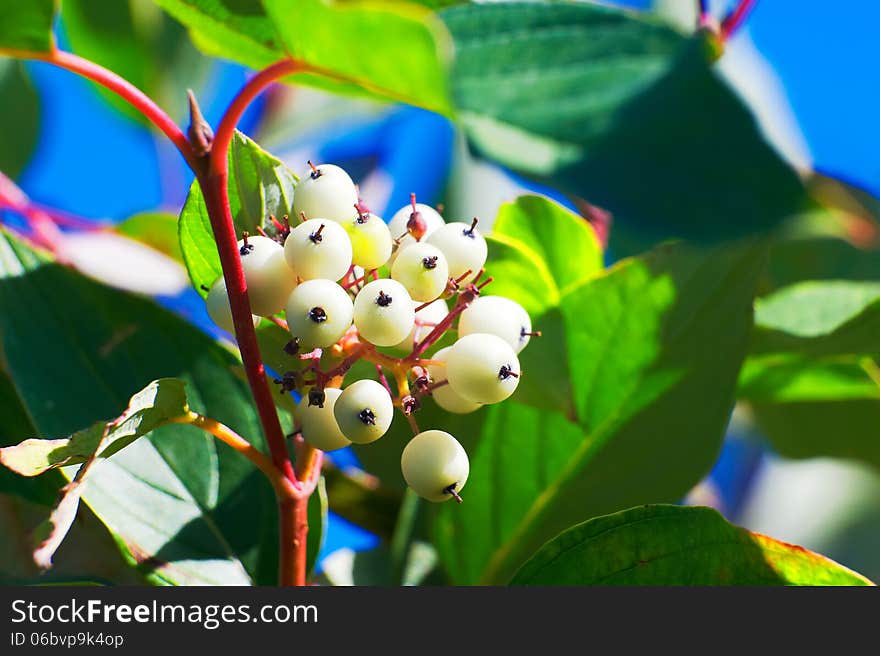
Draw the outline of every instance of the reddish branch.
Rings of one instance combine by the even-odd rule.
[[[720,33],[722,41],[726,41],[732,36],[745,20],[747,16],[757,2],[757,0],[740,0],[737,6],[723,19],[720,29]]]

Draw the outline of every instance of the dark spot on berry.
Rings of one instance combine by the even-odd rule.
[[[316,180],[323,175],[320,169],[314,166],[314,164],[309,159],[308,164],[311,169],[310,177],[314,180]]]
[[[513,371],[513,370],[509,365],[505,364],[499,369],[498,378],[503,381],[512,376],[515,377],[519,377],[519,374]]]
[[[326,321],[328,317],[324,309],[320,307],[314,307],[308,311],[308,318],[316,323],[321,323]]]
[[[312,388],[309,392],[308,399],[309,401],[308,406],[318,406],[319,408],[323,408],[325,399],[325,393],[323,389]]]
[[[473,239],[475,238],[474,228],[476,227],[478,220],[475,216],[470,227],[463,230],[462,233],[463,235]]]
[[[300,349],[299,338],[293,338],[287,342],[283,348],[285,353],[291,356],[295,356],[299,354]]]
[[[441,491],[452,496],[458,503],[462,503],[463,499],[456,491],[457,485],[457,481],[448,486]]]
[[[364,408],[358,415],[358,419],[363,423],[367,425],[376,425],[376,417],[372,410],[368,408]]]
[[[326,225],[322,223],[317,230],[309,235],[309,239],[314,243],[318,243],[322,241],[322,236],[321,234],[325,226]]]
[[[392,302],[393,298],[389,295],[385,294],[384,291],[380,291],[376,301],[377,304],[382,307],[388,307]]]
[[[240,247],[239,251],[241,256],[245,256],[252,252],[255,247],[251,244],[245,243]]]
[[[422,262],[425,269],[430,270],[436,268],[437,264],[438,256],[431,256],[423,258]]]

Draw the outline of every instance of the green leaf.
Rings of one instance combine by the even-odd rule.
[[[272,23],[267,17],[261,0],[238,0],[231,2],[220,0],[154,0],[158,5],[189,29],[192,39],[206,54],[239,62],[255,69],[260,69],[282,58],[283,50]]]
[[[276,231],[268,218],[270,214],[279,218],[290,213],[297,178],[281,161],[264,151],[255,143],[240,132],[236,132],[229,153],[229,202],[237,233],[247,231],[253,234],[258,226],[264,227],[270,235]],[[201,286],[209,287],[223,274],[205,202],[197,182],[193,182],[179,218],[178,234],[185,264],[194,286],[204,297],[208,294]]]
[[[306,570],[308,574],[313,573],[317,560],[326,538],[328,503],[328,497],[325,482],[323,476],[319,480],[318,484],[308,501],[308,522],[309,526],[307,536],[307,559]]]
[[[0,122],[4,127],[4,137],[3,146],[0,150],[0,172],[5,173],[8,177],[15,178],[21,173],[30,158],[39,138],[40,101],[22,63],[11,60],[0,60],[0,98],[4,98],[0,110]]]
[[[807,206],[806,192],[797,174],[765,141],[748,108],[711,68],[719,46],[703,33],[690,39],[645,15],[583,3],[506,2],[455,7],[440,14],[452,34],[456,52],[452,80],[454,102],[476,149],[495,160],[612,211],[616,217],[614,236],[629,231],[642,239],[669,236],[713,240],[764,230]]]
[[[125,412],[116,418],[106,422],[98,422],[66,439],[29,439],[16,446],[0,449],[0,463],[25,476],[33,476],[66,464],[82,463],[70,483],[63,488],[63,494],[47,519],[37,530],[36,546],[33,555],[35,563],[42,569],[50,569],[54,555],[67,535],[77,515],[87,476],[95,467],[101,458],[107,458],[155,429],[188,413],[184,383],[176,379],[160,379],[151,383],[132,397]]]
[[[207,54],[239,62],[258,70],[289,55],[339,76],[338,80],[312,74],[290,76],[287,81],[316,86],[338,92],[406,102],[442,112],[449,112],[446,67],[450,49],[449,38],[442,23],[427,9],[416,4],[401,2],[326,2],[318,0],[238,0],[234,3],[216,0],[157,0],[158,4],[188,28],[195,43]]]
[[[29,0],[22,2],[13,0],[0,3],[0,50],[6,49],[39,52],[51,51],[54,47],[54,38],[52,34],[52,30],[56,9],[56,0]]]
[[[880,368],[870,356],[846,356],[818,357],[793,353],[772,353],[749,357],[744,366],[739,380],[738,399],[747,402],[754,421],[778,452],[788,458],[831,457],[860,460],[880,469],[880,442],[876,430],[880,417]]]
[[[444,113],[452,111],[448,100],[446,66],[451,50],[448,35],[441,21],[430,11],[415,4],[403,2],[328,2],[321,0],[263,0],[266,10],[291,57],[343,76],[348,83],[344,86],[333,85],[337,91],[353,86],[376,97],[406,102]]]
[[[131,394],[157,378],[172,376],[186,381],[189,406],[194,410],[219,420],[263,449],[261,427],[246,386],[232,373],[239,364],[231,354],[192,326],[144,298],[111,289],[45,259],[5,233],[0,233],[0,341],[10,376],[39,436],[66,435],[101,418],[115,415]],[[277,511],[271,486],[248,460],[193,426],[171,425],[154,430],[149,439],[136,441],[90,474],[83,499],[111,532],[129,559],[156,581],[184,584],[273,583],[277,568]]]
[[[797,352],[818,355],[863,354],[877,351],[876,335],[880,327],[880,282],[864,281],[809,281],[791,285],[757,301],[755,305],[756,332],[752,351],[756,353],[777,352]]]
[[[593,230],[584,219],[546,198],[535,196],[521,196],[516,201],[502,205],[488,239],[489,255],[486,267],[495,280],[485,290],[487,294],[505,296],[518,302],[529,312],[533,327],[543,332],[541,338],[531,340],[529,346],[519,355],[523,369],[531,374],[522,378],[517,398],[529,404],[570,414],[574,412],[562,316],[559,309],[563,296],[603,270],[602,250]]]
[[[16,445],[0,449],[0,463],[21,475],[30,477],[39,475],[51,469],[85,462],[93,458],[107,458],[172,419],[186,415],[188,411],[184,381],[169,378],[154,381],[132,397],[125,412],[113,420],[99,421],[67,438],[53,439],[30,438]]]
[[[545,541],[575,522],[642,503],[676,501],[704,476],[716,458],[733,403],[736,378],[747,347],[752,318],[751,304],[764,250],[760,244],[696,253],[681,245],[659,248],[643,257],[628,260],[568,291],[560,302],[574,402],[573,417],[520,404],[518,393],[506,402],[448,422],[440,420],[434,426],[471,439],[471,471],[461,507],[443,506],[435,526],[439,553],[453,580],[461,584],[505,582],[525,559]]]
[[[0,430],[0,447],[6,447],[16,443],[23,435],[34,434],[35,430],[8,375],[0,368]],[[0,494],[11,494],[34,503],[51,507],[57,499],[58,490],[64,482],[60,475],[42,477],[38,479],[28,479],[14,473],[4,467],[0,467]]]
[[[868,579],[819,554],[732,525],[713,509],[700,507],[646,506],[593,519],[568,529],[542,547],[514,576],[511,585],[584,586],[589,585],[704,586],[733,585],[832,585],[836,586],[873,585]]]

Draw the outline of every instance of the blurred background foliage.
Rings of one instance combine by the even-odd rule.
[[[527,29],[540,27],[547,16],[523,6],[476,22],[465,7],[451,7],[443,17],[459,51],[451,93],[462,122],[449,121],[442,88],[418,89],[409,72],[387,79],[402,97],[419,92],[422,104],[441,112],[379,101],[360,91],[354,98],[307,86],[276,86],[247,111],[239,128],[298,172],[308,159],[338,163],[350,170],[370,208],[385,217],[407,202],[410,192],[456,216],[478,215],[488,228],[502,204],[525,192],[545,195],[580,213],[585,200],[614,210],[607,263],[643,250],[659,239],[682,236],[702,241],[726,239],[773,227],[779,234],[762,275],[752,355],[742,373],[738,405],[710,475],[682,498],[685,503],[713,505],[734,523],[822,552],[875,579],[880,578],[880,451],[877,446],[880,409],[872,308],[878,302],[880,273],[876,217],[880,206],[880,131],[876,126],[878,42],[873,37],[880,5],[868,0],[839,5],[760,2],[716,63],[717,77],[688,49],[709,47],[704,41],[684,39],[695,23],[694,2],[635,0],[612,3],[661,17],[676,29],[652,18],[637,29],[609,15],[603,39],[591,37],[596,26],[576,13],[554,17],[567,30],[559,39],[533,45],[524,63],[518,51],[498,48],[488,36],[508,19]],[[109,225],[171,257],[167,262],[93,242],[71,250],[87,270],[94,259],[126,264],[132,284],[211,335],[220,336],[180,267],[175,220],[193,178],[178,154],[123,102],[74,75],[48,66],[0,59],[0,168],[36,202],[63,216]],[[151,95],[180,124],[187,123],[186,88],[194,89],[207,120],[215,126],[227,101],[249,76],[244,64],[263,65],[292,49],[324,61],[337,55],[322,49],[320,33],[303,43],[295,34],[255,45],[250,34],[187,33],[185,3],[168,0],[65,0],[56,35],[60,46],[109,67]],[[357,492],[332,472],[359,466],[355,453],[335,453],[327,481],[331,500],[337,495],[348,519],[331,511],[319,563],[330,581],[381,582],[387,561],[379,540],[398,499],[390,488],[371,500],[377,512],[361,517]],[[85,509],[49,577],[58,580],[80,577],[122,583],[141,580]],[[26,547],[41,510],[12,492],[0,470],[0,530],[4,581],[26,581],[37,576]],[[785,307],[810,293],[808,305],[837,307],[838,324],[822,324],[821,317],[795,315],[796,331],[815,324],[811,334],[792,336]],[[835,286],[782,289],[802,280],[864,282],[850,309]],[[20,440],[28,419],[16,408],[3,408],[2,438],[4,445]],[[247,0],[219,4],[258,31],[261,3]],[[244,39],[247,54],[236,63],[202,54],[222,54],[234,39]],[[535,78],[528,63],[577,62]],[[410,568],[432,570],[434,553],[426,545]],[[396,39],[399,34],[362,34],[351,26],[336,26],[358,39]],[[640,66],[612,57],[616,47],[636,49]],[[286,11],[292,3],[270,0],[269,13]],[[2,220],[21,227],[21,218],[6,210]],[[734,3],[709,3],[719,17]],[[419,2],[433,9],[460,4],[451,2]],[[680,167],[663,170],[672,152]],[[685,63],[671,71],[663,66],[671,59]],[[736,316],[720,316],[719,330]]]

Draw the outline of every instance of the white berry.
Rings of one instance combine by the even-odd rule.
[[[295,275],[286,262],[283,247],[272,239],[260,236],[251,236],[246,240],[239,240],[238,246],[245,277],[252,313],[262,316],[271,316],[281,311],[296,283]]]
[[[476,219],[473,224],[468,224],[457,222],[446,224],[435,231],[428,237],[427,242],[435,246],[443,253],[447,260],[450,278],[458,279],[470,271],[466,279],[473,279],[483,267],[487,258],[487,245],[485,239],[475,227]]]
[[[476,333],[493,334],[503,339],[511,345],[517,354],[529,343],[532,328],[529,314],[516,302],[503,296],[481,296],[462,312],[459,322],[458,329],[460,337]]]
[[[368,270],[377,269],[386,263],[391,255],[393,243],[389,228],[381,218],[371,213],[360,214],[355,219],[344,224],[345,229],[349,236],[352,246],[352,260],[354,264]]]
[[[290,295],[286,308],[286,317],[291,335],[299,340],[300,347],[307,350],[329,347],[341,338],[351,325],[353,317],[353,304],[347,292],[337,283],[327,280],[309,280],[300,284]]]
[[[398,282],[388,279],[381,279],[368,283],[358,294],[354,303],[354,322],[362,338],[376,346],[392,346],[400,342],[413,329],[415,316],[412,299],[404,287]]]
[[[303,222],[292,229],[284,244],[284,253],[288,264],[297,276],[305,280],[315,279],[338,280],[348,272],[352,262],[352,243],[345,229],[339,224],[324,218],[315,218]]]
[[[421,497],[434,502],[443,502],[457,495],[465,485],[469,474],[469,460],[466,452],[459,442],[449,433],[438,430],[428,430],[420,433],[411,439],[404,449],[401,458],[401,469],[408,486]]]
[[[322,218],[342,223],[352,219],[358,214],[354,207],[358,202],[357,190],[349,175],[340,167],[329,164],[322,164],[303,173],[294,190],[293,215],[298,219],[303,213],[307,219]]]
[[[213,284],[208,293],[205,300],[207,313],[213,322],[219,327],[226,331],[234,334],[234,325],[226,287],[225,280],[221,277]],[[260,321],[260,316],[252,315],[253,324],[256,328]]]
[[[434,327],[446,317],[448,313],[448,307],[446,303],[443,299],[437,299],[423,307],[415,313],[415,324],[409,335],[399,343],[394,346],[395,350],[407,351],[411,351],[416,343],[427,336],[434,328]],[[424,304],[413,300],[413,307],[416,308]]]
[[[339,428],[334,415],[334,407],[343,391],[335,388],[325,388],[323,406],[309,405],[308,395],[304,395],[297,405],[296,415],[304,440],[314,447],[323,451],[331,451],[342,448],[351,444]]]
[[[446,288],[449,277],[448,267],[445,256],[438,248],[427,243],[421,242],[409,246],[398,255],[391,268],[391,277],[404,285],[414,300],[425,302],[433,301],[441,295]]]
[[[517,388],[520,372],[520,363],[512,347],[500,337],[489,334],[475,333],[460,338],[453,345],[447,355],[446,375],[450,385],[455,392],[464,398],[473,402],[482,404],[499,402],[509,397]]]
[[[351,384],[344,389],[334,407],[334,415],[341,431],[352,443],[367,444],[379,439],[388,431],[393,418],[393,402],[387,390],[379,383],[370,379],[362,379]]]
[[[432,389],[431,396],[438,406],[449,412],[457,414],[467,414],[478,409],[482,406],[459,395],[448,383]],[[446,366],[436,364],[432,364],[427,366],[429,377],[432,383],[447,381]],[[437,351],[430,359],[439,362],[446,362],[451,347],[446,347]]]

